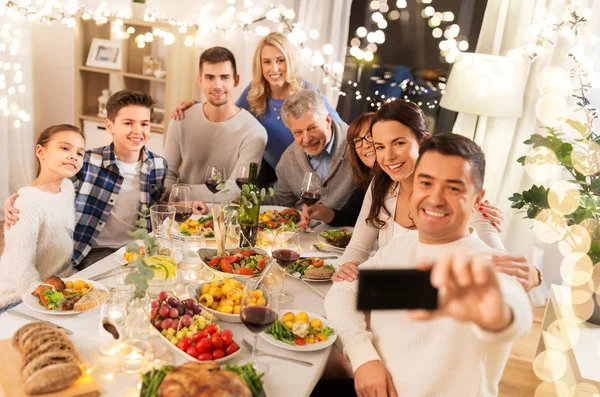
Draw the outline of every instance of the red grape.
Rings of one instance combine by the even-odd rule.
[[[158,313],[156,308],[152,308],[150,314],[150,319],[153,320],[157,317]]]
[[[176,307],[179,303],[179,302],[176,298],[172,297],[171,297],[167,299],[167,303],[173,307]]]
[[[170,309],[170,308],[165,305],[164,305],[159,309],[158,314],[159,312],[160,316],[164,318],[169,317]]]
[[[180,316],[184,314],[185,312],[185,308],[183,304],[179,304],[177,305],[176,306],[176,307],[178,311]]]
[[[194,303],[193,310],[195,314],[200,314],[202,310],[202,308],[200,304],[196,303]]]
[[[192,323],[192,317],[186,314],[187,315],[182,316],[181,319],[181,323],[182,323],[184,327],[189,327]]]
[[[168,293],[165,291],[161,291],[158,295],[158,300],[162,302],[168,299]]]
[[[172,328],[176,330],[178,330],[180,325],[180,320],[176,319],[174,319],[171,325],[171,329]]]
[[[155,309],[159,307],[159,301],[157,300],[153,300],[151,303],[151,308]]]
[[[175,308],[171,308],[169,312],[169,317],[173,318],[173,319],[178,317],[179,315],[179,311]]]
[[[172,323],[173,320],[169,318],[166,318],[162,321],[161,326],[163,330],[165,330],[171,327]]]
[[[194,304],[195,303],[193,299],[186,299],[184,302],[186,309],[188,309],[193,310]]]
[[[185,310],[185,314],[191,316],[189,317],[193,317],[195,313],[194,312],[193,310],[187,309]]]

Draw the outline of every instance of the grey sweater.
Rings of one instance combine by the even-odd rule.
[[[332,131],[335,135],[331,162],[328,173],[323,182],[321,203],[333,209],[340,209],[346,202],[355,188],[350,164],[347,156],[348,146],[346,137],[348,127],[344,124],[332,120]],[[266,197],[263,204],[268,205],[277,205],[300,208],[302,204],[300,197],[304,174],[308,171],[313,171],[306,154],[297,143],[292,143],[284,152],[276,168],[277,181],[275,185],[275,195],[271,197]]]
[[[170,120],[164,153],[169,166],[166,181],[167,188],[177,182],[185,183],[193,185],[194,199],[208,201],[212,200],[212,194],[204,184],[206,170],[209,165],[219,165],[225,168],[229,196],[236,196],[240,193],[235,183],[235,179],[238,167],[256,161],[260,166],[267,139],[266,131],[251,113],[243,109],[238,114],[226,121],[216,123],[208,120],[203,111],[203,104],[199,103],[186,110],[184,120]]]

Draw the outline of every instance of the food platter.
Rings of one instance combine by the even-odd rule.
[[[347,245],[343,247],[336,246],[327,241],[327,240],[323,235],[324,232],[322,232],[317,235],[317,240],[328,248],[340,251],[344,251],[347,246]],[[354,229],[353,227],[342,227],[344,228],[334,229],[329,229],[327,230],[328,232],[340,230],[344,229],[348,231],[352,234]]]
[[[30,286],[23,296],[23,301],[26,306],[37,312],[49,315],[74,315],[88,312],[101,306],[105,302],[108,297],[108,289],[103,285],[97,282],[85,279],[81,279],[74,277],[61,279],[65,282],[69,281],[74,282],[78,280],[81,280],[88,284],[92,285],[95,290],[101,290],[106,291],[106,296],[103,301],[93,308],[89,310],[79,312],[74,310],[58,311],[46,309],[39,302],[39,298],[31,294],[39,285],[39,283],[35,283],[34,285]]]
[[[331,277],[337,271],[337,267],[330,263],[325,263],[327,262],[323,260],[319,260],[320,264],[316,264],[315,261],[321,259],[318,257],[312,257],[308,258],[302,258],[298,260],[294,264],[290,266],[285,269],[287,275],[293,278],[298,279],[309,282],[330,282],[332,278],[323,278],[307,277],[303,272],[309,269],[314,269],[310,271],[313,271],[319,269],[326,269],[325,275],[331,272]],[[319,266],[315,267],[310,265]]]
[[[251,250],[255,252],[257,255],[261,255],[267,260],[261,262],[262,270],[259,272],[253,274],[235,273],[235,269],[230,272],[222,271],[216,268],[211,266],[211,261],[217,257],[217,250],[210,248],[202,248],[198,250],[198,252],[200,258],[203,263],[220,278],[233,276],[240,277],[246,279],[259,275],[262,271],[269,264],[270,258],[269,254],[265,251],[259,248],[252,248]],[[224,256],[230,257],[233,250],[228,250]],[[232,268],[238,266],[237,263],[233,263]],[[238,262],[238,263],[242,263],[242,261]]]
[[[306,352],[322,350],[327,348],[334,344],[337,338],[337,333],[335,333],[328,338],[328,340],[312,344],[306,344],[302,346],[296,345],[291,345],[274,338],[273,335],[263,332],[259,335],[268,343],[286,350],[301,352]],[[323,326],[333,328],[333,324],[323,317],[313,313],[305,312],[311,320],[316,319],[321,320]],[[296,315],[301,312],[304,312],[301,310],[288,310],[285,312],[290,312]],[[283,311],[280,311],[278,318],[281,319]]]

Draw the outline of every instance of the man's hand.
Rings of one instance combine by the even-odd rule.
[[[335,215],[334,211],[330,208],[322,204],[318,203],[310,207],[303,205],[303,214],[304,212],[304,207],[308,207],[307,208],[308,219],[315,219],[320,220],[328,224],[332,221]]]
[[[472,322],[484,330],[493,331],[501,331],[510,325],[513,321],[512,310],[505,304],[500,287],[492,266],[487,265],[481,257],[470,258],[461,253],[457,253],[438,259],[434,264],[423,262],[416,265],[419,270],[426,270],[431,267],[431,285],[445,292],[441,297],[439,306],[437,311],[415,310],[410,312],[410,317],[414,320],[425,320],[441,316],[448,316],[460,322]]]
[[[198,200],[199,201],[193,201],[192,204],[194,214],[207,214],[208,212],[208,208],[206,204],[202,201]]]
[[[20,211],[14,207],[15,202],[19,195],[16,193],[14,193],[4,201],[4,209],[5,225],[8,230],[10,227],[15,225],[19,219],[17,215]]]
[[[359,271],[358,269],[359,261],[351,261],[343,264],[338,270],[332,277],[331,279],[333,282],[337,282],[346,281],[351,282],[357,279]]]
[[[492,256],[492,264],[495,271],[504,273],[514,277],[522,285],[526,292],[528,292],[533,288],[539,286],[541,282],[537,269],[527,261],[527,259],[523,256],[518,256],[506,254],[507,255],[496,255]]]
[[[356,393],[360,397],[397,397],[398,395],[390,374],[383,364],[379,361],[369,361],[358,368],[354,374],[354,381]]]
[[[196,103],[192,100],[187,100],[180,102],[175,110],[172,115],[172,119],[177,120],[181,120],[185,118],[184,111],[195,104]]]

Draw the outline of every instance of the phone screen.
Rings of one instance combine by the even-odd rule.
[[[357,310],[387,310],[410,309],[422,309],[435,310],[438,305],[438,290],[431,285],[430,280],[431,272],[412,269],[386,269],[382,270],[361,270],[358,279],[358,289]]]

